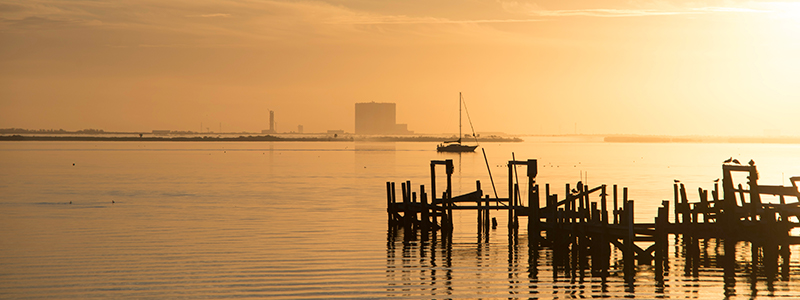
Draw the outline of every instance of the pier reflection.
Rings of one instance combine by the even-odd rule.
[[[517,234],[512,231],[507,240],[487,239],[492,234],[503,234],[504,230],[483,231],[474,239],[465,234],[457,236],[390,227],[387,233],[386,279],[388,296],[420,298],[494,297],[513,298],[546,298],[621,297],[666,298],[675,296],[703,298],[707,296],[743,297],[799,297],[800,291],[796,283],[799,263],[790,259],[797,256],[797,247],[712,238],[703,239],[685,235],[670,235],[668,253],[656,256],[652,262],[640,262],[631,270],[626,270],[622,250],[609,243],[606,250],[575,246],[585,242],[589,247],[598,245],[589,239],[572,244],[549,243],[546,238],[529,238],[528,233]],[[593,255],[594,251],[608,251],[608,259]]]
[[[628,187],[602,185],[592,188],[580,181],[574,185],[566,184],[562,196],[552,193],[548,183],[541,192],[536,182],[537,160],[508,161],[508,194],[503,198],[485,196],[480,181],[475,181],[475,192],[452,196],[452,179],[454,165],[452,160],[432,160],[430,164],[431,182],[428,189],[420,184],[419,193],[412,191],[412,181],[401,182],[399,194],[393,182],[386,182],[389,243],[403,242],[403,257],[410,253],[424,255],[427,247],[438,245],[447,263],[438,268],[447,272],[446,290],[462,292],[466,297],[501,296],[519,297],[523,294],[539,293],[559,297],[668,297],[676,294],[702,297],[715,295],[784,296],[797,289],[778,288],[791,286],[791,245],[800,243],[796,236],[789,235],[792,229],[800,227],[795,221],[800,215],[800,193],[797,188],[800,177],[792,177],[792,186],[760,185],[755,165],[723,164],[722,195],[716,180],[712,191],[698,188],[699,202],[689,201],[685,185],[678,180],[673,181],[674,201],[662,200],[652,223],[636,221],[634,201],[628,198]],[[476,243],[453,243],[454,233],[475,227],[461,225],[464,214],[477,216]],[[490,236],[497,235],[497,217],[505,218],[507,242]],[[736,174],[746,174],[749,190],[733,183]],[[516,175],[516,166],[525,166],[527,182],[520,182]],[[780,203],[762,202],[762,196],[779,196]],[[421,265],[403,265],[404,269],[426,269]],[[527,198],[520,193],[520,184],[527,186]],[[434,278],[422,277],[433,285],[441,284]],[[458,241],[474,239],[462,235],[454,237]],[[453,282],[472,283],[464,287],[454,286]],[[436,172],[443,168],[445,177],[440,179]],[[798,201],[787,203],[787,197],[796,197]],[[444,191],[437,194],[437,180]],[[403,281],[403,285],[416,286],[413,282]],[[675,211],[670,222],[670,207]],[[527,229],[522,236],[520,228]]]

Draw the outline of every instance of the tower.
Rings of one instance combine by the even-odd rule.
[[[275,133],[275,128],[274,115],[274,111],[270,110],[269,115],[269,132],[271,133]]]

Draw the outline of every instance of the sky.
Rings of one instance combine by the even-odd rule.
[[[306,132],[353,130],[355,102],[397,102],[397,122],[420,134],[458,131],[458,93],[462,92],[476,131],[521,134],[776,135],[800,136],[800,2],[746,1],[624,1],[380,0],[302,1],[210,0],[0,0],[0,128],[135,131],[168,130],[255,132],[268,128],[269,109],[275,111],[278,131],[296,130],[302,124]]]

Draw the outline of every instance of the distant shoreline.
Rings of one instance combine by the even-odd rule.
[[[7,135],[5,136],[0,136],[0,141],[108,141],[131,142],[131,141],[162,142],[261,142],[265,141],[288,142],[335,142],[360,141],[383,142],[440,142],[453,139],[453,137],[411,136],[353,136],[349,135],[341,136],[294,137],[281,137],[270,135],[228,137],[216,136],[196,136],[190,137],[174,136],[170,137],[148,136],[73,136],[49,136],[27,135]],[[494,136],[477,138],[479,142],[522,142],[522,139],[514,137],[505,137]]]
[[[800,137],[685,137],[663,136],[622,135],[616,135],[614,136],[605,136],[602,141],[609,143],[734,143],[757,144],[761,143],[786,144],[800,144]]]

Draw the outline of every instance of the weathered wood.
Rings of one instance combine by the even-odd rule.
[[[626,271],[626,275],[634,270],[633,264],[635,256],[634,247],[636,247],[634,243],[634,239],[635,235],[634,230],[634,205],[632,200],[625,200],[625,209],[624,207],[625,217],[628,229],[628,233],[626,238],[624,242],[624,252],[623,256],[624,262],[624,267]],[[624,194],[626,195],[627,188],[624,188]],[[627,197],[623,197],[624,199]]]
[[[618,193],[617,184],[613,185],[613,210],[614,220],[614,224],[619,224],[618,204]]]
[[[605,225],[609,222],[608,217],[607,202],[606,185],[602,185],[601,192],[601,222]]]
[[[421,212],[421,228],[423,237],[428,235],[426,233],[429,229],[430,222],[429,215],[430,210],[428,206],[427,194],[425,192],[425,186],[420,184],[420,188]]]
[[[394,208],[392,194],[392,183],[390,182],[386,182],[387,196],[387,212],[388,216],[387,217],[389,221],[389,225],[391,226],[394,221]]]
[[[677,223],[676,224],[680,223],[680,213],[681,213],[679,209],[680,205],[678,204],[680,203],[679,198],[679,190],[678,183],[674,183],[673,185],[674,195],[674,209],[675,207],[674,216],[674,223]]]
[[[410,215],[410,209],[411,207],[409,203],[410,202],[410,198],[407,194],[406,184],[405,182],[401,182],[401,187],[403,204],[402,208],[404,213],[403,216],[403,227],[407,235],[409,230],[410,231],[411,224]]]
[[[513,165],[511,161],[507,164],[508,170],[508,191],[509,207],[513,208],[516,196],[514,192],[513,169]],[[508,226],[510,232],[513,227],[513,217],[514,209],[508,209]]]
[[[580,182],[572,189],[566,184],[564,199],[559,201],[557,194],[550,194],[549,185],[545,185],[545,205],[540,207],[539,190],[531,173],[532,163],[528,160],[527,207],[520,192],[519,184],[509,177],[509,198],[498,199],[482,194],[480,182],[476,180],[476,191],[456,196],[452,195],[452,160],[431,161],[432,191],[435,187],[435,165],[444,164],[447,170],[447,187],[441,198],[431,197],[429,202],[424,186],[420,185],[419,195],[411,190],[411,181],[401,182],[402,202],[396,201],[394,183],[387,182],[387,213],[391,235],[402,220],[407,238],[416,238],[416,227],[423,230],[422,238],[427,240],[427,231],[443,230],[443,239],[449,239],[453,228],[453,210],[477,210],[479,242],[489,237],[490,209],[507,209],[509,216],[509,245],[515,244],[520,217],[528,217],[529,249],[535,249],[540,245],[549,245],[554,251],[554,272],[572,271],[572,276],[582,276],[590,257],[592,274],[607,272],[611,244],[617,245],[622,251],[626,277],[632,274],[634,262],[649,264],[656,260],[656,277],[663,276],[662,272],[668,267],[668,234],[683,234],[687,276],[697,276],[700,264],[700,239],[723,237],[730,240],[744,240],[753,242],[756,251],[763,250],[763,256],[757,256],[755,262],[765,266],[766,275],[777,274],[778,256],[786,263],[789,259],[788,245],[800,243],[800,238],[788,236],[788,231],[800,226],[787,220],[800,215],[800,204],[796,202],[787,204],[785,197],[797,198],[796,180],[792,180],[792,187],[757,185],[757,173],[754,166],[736,167],[723,166],[723,198],[719,199],[719,184],[715,181],[711,201],[706,190],[698,188],[699,201],[689,202],[684,184],[677,182],[673,185],[675,223],[669,224],[670,200],[664,200],[659,208],[654,223],[637,223],[634,214],[634,202],[628,199],[628,188],[623,186],[621,207],[618,202],[617,186],[613,185],[612,221],[608,215],[606,184],[592,188]],[[731,171],[748,171],[750,188],[734,187]],[[781,204],[761,203],[760,194],[781,196]],[[509,175],[515,174],[514,165],[526,163],[514,160],[509,162]],[[601,191],[599,200],[592,202],[589,195],[596,191]],[[643,250],[634,242],[653,242]],[[437,215],[441,213],[441,225],[437,225]],[[787,266],[781,266],[781,272],[789,272]],[[541,231],[546,231],[546,238],[541,237]],[[741,207],[737,202],[737,195],[741,200]]]

